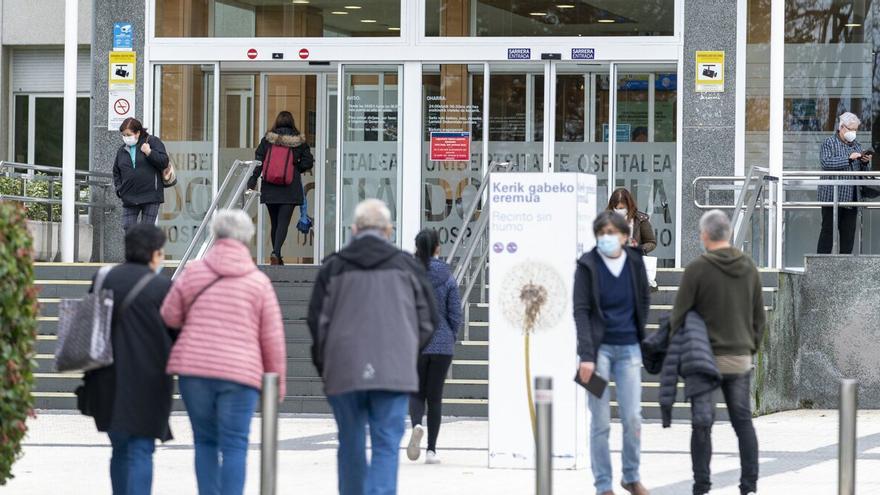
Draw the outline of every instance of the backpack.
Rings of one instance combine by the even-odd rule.
[[[267,152],[263,166],[263,177],[265,181],[271,184],[285,186],[290,185],[293,181],[295,171],[294,156],[294,152],[293,148],[276,144],[271,144]]]

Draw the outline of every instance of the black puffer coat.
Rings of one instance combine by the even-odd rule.
[[[264,161],[272,145],[278,145],[291,148],[295,167],[294,177],[292,183],[288,185],[280,185],[272,184],[263,180],[261,188],[261,203],[268,204],[288,204],[301,205],[303,201],[303,185],[301,174],[313,168],[314,160],[304,136],[289,128],[279,128],[267,133],[260,143],[255,153],[255,160]],[[255,169],[248,185],[250,189],[255,189],[263,169],[261,165]]]
[[[117,196],[121,199],[124,206],[134,206],[153,203],[164,203],[164,188],[162,178],[162,173],[169,165],[169,158],[164,145],[159,138],[142,132],[140,138],[135,146],[135,163],[132,162],[128,147],[124,144],[118,149],[113,168],[114,183]],[[142,152],[141,148],[145,142],[149,144],[152,153],[148,156]]]
[[[660,401],[663,427],[669,427],[671,423],[672,409],[676,396],[678,377],[683,376],[685,383],[685,398],[689,399],[704,393],[710,393],[720,386],[721,378],[709,340],[705,323],[697,312],[691,311],[686,314],[685,322],[680,329],[674,330],[664,363],[660,379]]]

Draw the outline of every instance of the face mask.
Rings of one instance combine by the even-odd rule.
[[[855,131],[848,131],[844,133],[844,140],[851,143],[855,140],[857,136]]]
[[[137,144],[137,137],[135,136],[129,136],[123,135],[122,139],[127,146],[133,146]]]
[[[627,218],[628,212],[628,210],[626,209],[614,209],[613,211],[618,214],[624,217],[625,218]]]
[[[601,235],[597,240],[597,246],[600,252],[607,257],[616,257],[619,253],[621,249],[621,244],[618,235],[607,234],[605,235]]]

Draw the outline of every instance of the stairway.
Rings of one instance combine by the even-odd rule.
[[[287,396],[280,409],[284,413],[329,413],[330,409],[324,397],[322,384],[312,364],[310,355],[311,339],[305,321],[308,303],[318,267],[311,266],[260,267],[271,278],[282,307],[288,358]],[[101,265],[97,264],[49,264],[37,264],[35,269],[41,306],[36,359],[38,366],[34,396],[37,409],[75,409],[76,401],[73,391],[81,382],[81,373],[58,373],[54,371],[54,355],[59,299],[80,297],[87,292],[92,277]],[[485,417],[488,413],[488,304],[473,301],[470,307],[471,323],[457,346],[444,397],[444,414],[452,416]],[[648,331],[656,330],[659,319],[670,312],[683,270],[661,270],[657,275],[659,290],[653,294]],[[658,399],[659,387],[657,377],[643,373],[643,416],[647,419],[660,419]],[[777,273],[762,272],[765,302],[769,310],[773,307],[778,280]],[[688,404],[678,402],[673,417],[680,419],[689,418]],[[719,404],[718,419],[727,418],[724,406]],[[612,414],[616,415],[614,386],[612,382]],[[175,395],[175,409],[183,409],[180,400]]]

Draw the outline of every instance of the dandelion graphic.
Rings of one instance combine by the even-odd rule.
[[[525,261],[511,268],[504,280],[502,291],[502,311],[509,323],[514,326],[522,329],[524,342],[525,385],[532,428],[534,435],[536,427],[535,409],[532,391],[530,348],[531,335],[537,331],[555,326],[563,315],[567,303],[566,289],[561,276],[554,268],[544,263],[535,261]]]

